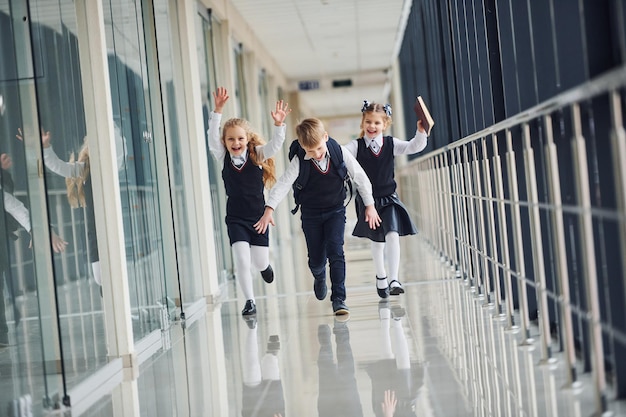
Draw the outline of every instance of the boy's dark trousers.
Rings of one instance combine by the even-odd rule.
[[[331,300],[340,299],[345,301],[346,297],[345,284],[345,273],[344,236],[346,219],[345,214],[345,207],[342,205],[334,209],[325,211],[312,212],[303,208],[301,219],[308,252],[308,265],[315,279],[326,279],[325,267],[328,259],[330,267],[331,291]]]

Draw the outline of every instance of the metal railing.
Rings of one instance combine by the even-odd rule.
[[[484,305],[493,308],[508,330],[520,330],[522,345],[539,344],[542,363],[554,363],[554,347],[563,351],[568,386],[578,385],[579,371],[592,372],[595,412],[607,412],[607,381],[620,399],[626,392],[626,320],[624,316],[626,264],[626,133],[623,122],[626,79],[626,67],[621,67],[513,117],[416,159],[397,172],[403,200],[416,218],[421,237],[426,240],[460,281],[469,286]],[[463,332],[456,323],[450,326],[450,332]],[[539,328],[538,343],[530,336]],[[450,333],[452,339],[460,337]]]

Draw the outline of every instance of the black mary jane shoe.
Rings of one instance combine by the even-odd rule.
[[[251,300],[247,300],[245,305],[242,311],[242,316],[247,316],[256,314],[256,306],[253,300],[249,299]]]
[[[389,285],[385,288],[378,288],[378,284],[377,286],[377,292],[380,298],[387,298],[390,294],[390,290]],[[376,276],[376,280],[378,281],[387,280],[387,277],[380,278]]]
[[[392,280],[389,284],[389,291],[390,295],[399,295],[404,293],[405,292],[400,282],[396,280]],[[395,283],[399,284],[397,286],[393,286],[394,282]]]
[[[269,266],[264,270],[260,272],[264,281],[267,283],[272,283],[274,279],[274,273],[273,269],[271,265],[267,265]]]

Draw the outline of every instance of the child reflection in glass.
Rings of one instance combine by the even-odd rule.
[[[265,352],[261,358],[259,356],[258,331],[256,317],[248,315],[245,319],[247,326],[242,353],[243,382],[242,391],[242,417],[271,417],[285,414],[285,405],[283,388],[279,368],[278,353],[280,349],[279,335],[270,335],[266,347]]]
[[[88,253],[95,282],[100,287],[102,286],[101,271],[97,240],[92,185],[90,171],[89,149],[86,136],[77,157],[72,153],[68,162],[61,160],[54,151],[51,142],[51,132],[42,130],[41,135],[45,167],[54,173],[66,179],[67,195],[69,203],[72,208],[81,207],[85,209],[86,217],[87,241]],[[114,124],[116,145],[118,171],[122,169],[125,157],[125,145],[123,136],[118,126]],[[22,140],[22,132],[19,128],[17,138]]]

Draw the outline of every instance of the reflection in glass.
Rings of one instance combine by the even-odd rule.
[[[242,383],[242,417],[263,416],[271,417],[278,414],[285,415],[285,405],[283,389],[279,368],[278,354],[280,350],[280,341],[278,335],[270,335],[265,346],[263,355],[260,359],[257,321],[255,316],[244,316],[247,328],[244,334],[244,345],[241,350],[243,374]]]
[[[149,7],[141,2],[126,0],[111,0],[103,2],[107,46],[109,50],[109,68],[114,121],[120,128],[127,145],[127,161],[119,176],[123,216],[134,340],[138,340],[161,327],[162,310],[168,303],[163,303],[165,290],[161,221],[156,171],[157,166],[153,141],[154,137],[153,118],[151,104],[152,85],[148,79],[146,48],[155,48],[153,40],[145,38],[142,6]]]
[[[363,415],[355,374],[355,365],[350,340],[350,335],[347,322],[341,322],[336,319],[332,331],[335,337],[336,351],[336,363],[333,354],[333,349],[331,341],[331,330],[329,326],[325,324],[318,326],[318,339],[320,346],[318,358],[319,382],[318,412],[320,417],[334,415],[359,417]]]

